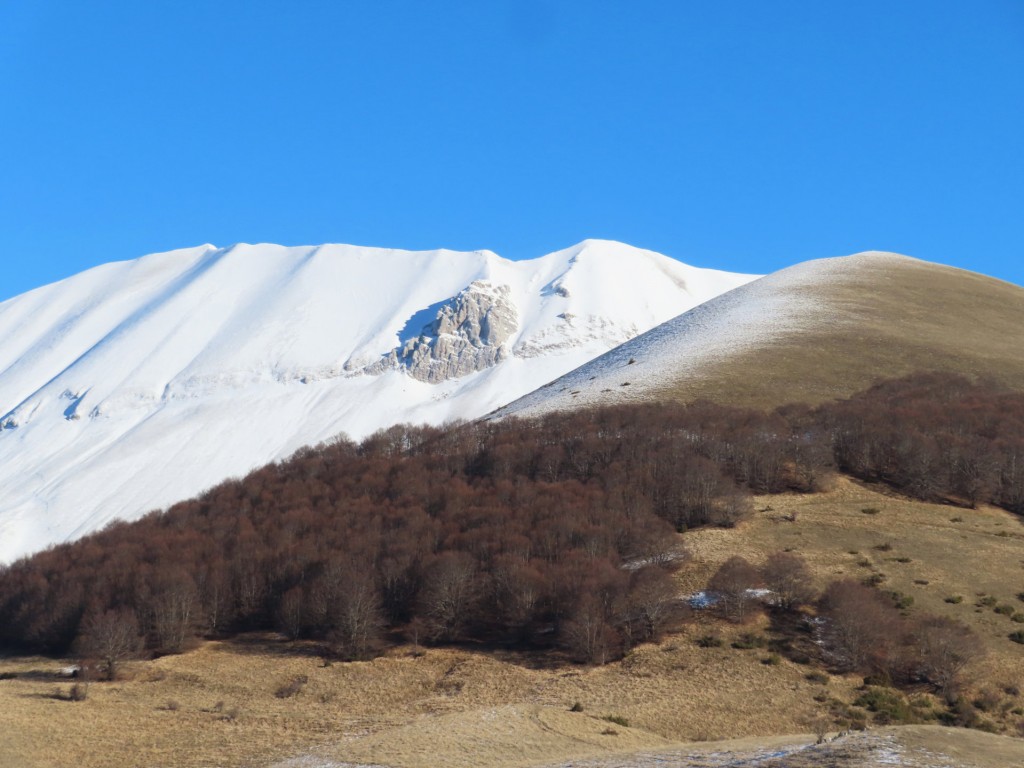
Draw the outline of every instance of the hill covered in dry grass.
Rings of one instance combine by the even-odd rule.
[[[914,597],[909,613],[934,612],[965,622],[976,632],[987,653],[968,669],[967,701],[980,703],[985,727],[1003,735],[926,725],[883,727],[884,715],[853,704],[865,693],[862,675],[829,673],[783,656],[775,665],[765,664],[769,647],[733,648],[745,635],[777,639],[770,616],[760,612],[740,626],[703,611],[656,643],[640,644],[623,660],[599,666],[537,662],[536,655],[474,648],[397,646],[372,661],[324,664],[314,643],[265,634],[204,643],[182,654],[128,662],[118,682],[92,682],[85,702],[66,699],[73,681],[58,674],[70,661],[33,657],[0,659],[0,763],[27,767],[132,765],[195,766],[329,766],[352,763],[421,768],[436,766],[643,765],[636,753],[661,757],[663,765],[708,766],[715,755],[749,759],[800,746],[808,764],[860,768],[877,765],[881,756],[903,755],[907,764],[999,768],[1024,761],[1024,741],[1014,736],[1024,718],[1024,648],[1006,639],[1017,623],[994,609],[1000,605],[1024,606],[1014,595],[1024,588],[1024,530],[1015,515],[983,504],[972,510],[908,500],[883,489],[840,479],[832,490],[814,495],[791,493],[754,496],[754,514],[733,528],[704,528],[681,535],[692,559],[674,577],[679,595],[695,592],[734,553],[760,564],[769,552],[789,548],[805,557],[818,588],[836,578],[884,574],[883,588]],[[811,750],[822,721],[830,737],[848,726],[848,715],[859,715],[872,725],[867,735],[882,740],[872,749],[840,739],[830,752]],[[945,705],[923,690],[906,698],[926,703],[936,716]],[[303,676],[307,681],[287,699],[275,693]],[[702,647],[698,640],[717,633],[721,647]]]
[[[776,272],[715,298],[647,332],[500,410],[498,414],[532,415],[553,410],[629,402],[693,401],[704,397],[725,404],[773,408],[793,401],[815,404],[849,396],[881,380],[924,370],[979,376],[1019,389],[1024,381],[1024,288],[971,272],[888,253],[870,252],[852,256],[810,261]]]

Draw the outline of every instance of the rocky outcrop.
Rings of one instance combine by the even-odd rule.
[[[435,320],[423,328],[419,336],[408,341],[365,369],[365,373],[378,374],[393,368],[403,369],[416,379],[434,384],[488,368],[507,358],[511,353],[507,343],[518,327],[518,313],[511,299],[511,289],[506,285],[494,285],[487,281],[479,280],[474,282],[438,310]]]

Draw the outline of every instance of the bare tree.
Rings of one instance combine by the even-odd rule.
[[[186,640],[193,636],[193,631],[199,617],[199,605],[197,589],[191,576],[179,568],[166,574],[159,574],[154,580],[152,601],[150,607],[152,618],[152,628],[157,648],[167,652],[179,652],[184,648]]]
[[[451,640],[459,634],[470,611],[478,597],[477,565],[471,556],[462,552],[444,552],[427,569],[425,584],[420,596],[421,612],[428,625],[430,636],[435,640]]]
[[[560,635],[562,643],[578,661],[601,665],[605,664],[616,652],[620,643],[619,635],[607,622],[605,609],[600,600],[592,596],[585,596],[570,619],[562,625]]]
[[[90,614],[84,621],[77,642],[78,650],[84,657],[99,659],[107,679],[112,680],[116,678],[118,666],[122,661],[135,655],[141,647],[142,641],[137,618],[133,611],[121,609]]]
[[[720,567],[708,582],[708,590],[714,593],[717,607],[725,618],[735,622],[744,622],[758,599],[752,591],[763,584],[758,570],[741,556],[732,556]]]
[[[766,587],[774,593],[776,605],[785,610],[789,610],[813,600],[814,594],[810,572],[803,558],[796,554],[779,551],[769,555],[762,571]]]
[[[291,639],[297,639],[301,635],[304,624],[304,616],[303,607],[304,599],[302,587],[296,586],[284,592],[281,596],[275,613],[276,621],[280,629]]]
[[[630,581],[629,591],[625,601],[625,620],[622,624],[631,644],[658,638],[670,623],[684,614],[685,610],[679,598],[678,589],[669,574],[658,567],[645,567],[634,572]]]
[[[361,568],[352,563],[346,570],[344,583],[334,610],[334,628],[330,635],[332,643],[339,654],[349,659],[362,659],[369,655],[379,638],[384,622],[379,591],[369,568]]]
[[[978,638],[968,626],[947,617],[929,616],[918,623],[913,634],[913,643],[918,656],[918,672],[948,698],[953,697],[958,689],[961,671],[970,663],[981,656],[983,652]]]
[[[841,580],[830,584],[820,601],[819,606],[824,621],[821,631],[822,645],[838,668],[850,670],[876,670],[888,672],[890,668],[890,655],[901,639],[904,631],[902,619],[890,601],[876,591],[853,580]]]

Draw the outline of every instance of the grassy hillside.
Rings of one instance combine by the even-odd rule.
[[[556,409],[633,401],[710,399],[722,403],[771,408],[789,402],[818,403],[852,394],[880,380],[927,369],[985,377],[1018,389],[1024,385],[1024,288],[970,272],[892,254],[870,253],[803,263],[768,276],[716,298],[644,334],[499,411],[527,416]]]
[[[849,705],[860,695],[861,677],[834,675],[807,677],[820,669],[785,659],[765,665],[766,648],[735,649],[729,643],[746,633],[773,635],[766,616],[739,627],[700,613],[660,643],[642,645],[620,662],[594,667],[552,662],[527,654],[477,651],[470,647],[421,650],[404,645],[373,661],[324,665],[306,642],[291,643],[272,635],[247,636],[231,642],[207,642],[185,654],[129,663],[123,681],[91,684],[86,702],[65,701],[71,682],[53,677],[61,662],[37,658],[0,660],[0,763],[26,766],[199,765],[259,766],[297,755],[391,766],[526,766],[640,750],[679,752],[679,743],[752,736],[728,748],[743,754],[773,741],[772,734],[807,733],[823,717],[835,733],[837,704],[876,722],[879,716]],[[1024,590],[1024,527],[1014,515],[991,507],[968,510],[910,501],[841,478],[827,494],[758,496],[754,517],[732,529],[701,529],[681,536],[694,558],[677,576],[680,594],[695,591],[728,556],[738,552],[757,562],[774,549],[791,548],[807,558],[818,586],[838,576],[884,574],[884,587],[915,598],[909,612],[928,611],[961,619],[977,632],[989,653],[969,669],[967,698],[978,703],[981,723],[1004,736],[922,726],[896,732],[896,743],[909,754],[922,746],[958,765],[997,766],[1024,761],[1024,741],[1013,737],[1024,725],[1024,646],[1009,642],[1007,633],[1022,626],[994,609],[1003,604],[1024,608],[1016,594]],[[302,675],[308,679],[292,697],[279,698],[275,693]],[[719,632],[725,643],[719,648],[700,648],[697,638]],[[720,752],[720,746],[687,746],[686,753]],[[918,697],[938,712],[940,701],[923,691]],[[608,717],[624,718],[628,727],[609,721]],[[847,750],[851,768],[858,752]],[[808,744],[808,737],[783,742]]]
[[[748,350],[707,366],[699,375],[682,377],[652,394],[682,400],[707,397],[723,402],[768,407],[794,401],[816,403],[853,394],[880,379],[905,375],[917,370],[939,370],[985,377],[1018,389],[1024,387],[1024,288],[962,270],[909,259],[864,265],[832,283],[816,287],[810,297],[829,313],[829,323],[780,335],[762,348]]]

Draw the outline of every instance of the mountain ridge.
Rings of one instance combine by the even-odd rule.
[[[586,241],[536,259],[512,262],[489,251],[405,251],[330,244],[298,247],[241,244],[219,249],[206,245],[104,265],[0,303],[0,460],[0,480],[7,491],[0,505],[0,561],[88,532],[114,519],[136,516],[197,493],[218,482],[345,432],[356,438],[399,421],[432,422],[477,417],[684,310],[753,277],[691,267],[658,254],[609,241]],[[397,354],[410,339],[421,339],[424,349],[446,345],[450,356],[427,354],[426,368],[441,372],[419,377]],[[501,323],[484,308],[459,314],[459,301],[472,303],[489,291],[504,292],[510,311]],[[427,332],[442,314],[452,322]]]

